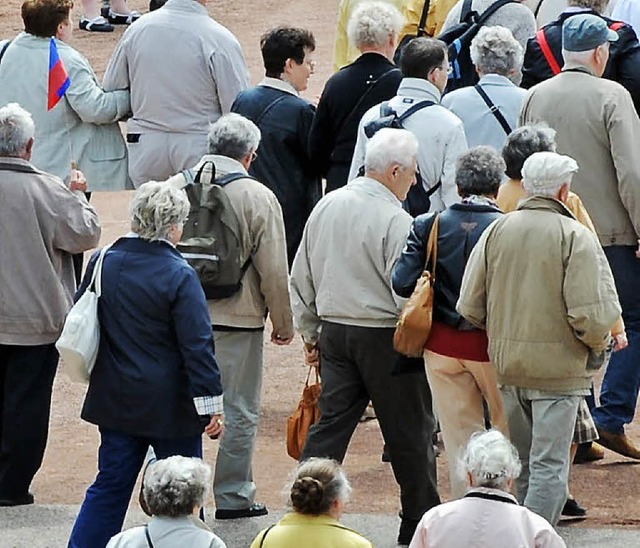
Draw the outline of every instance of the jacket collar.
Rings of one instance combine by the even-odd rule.
[[[378,197],[400,208],[402,207],[402,203],[398,199],[386,186],[377,180],[364,176],[355,179],[348,183],[347,188],[358,190],[361,190],[370,195]]]
[[[290,83],[280,79],[271,77],[265,77],[258,85],[263,87],[267,87],[271,88],[288,93],[295,96],[299,96],[298,92]]]
[[[575,220],[574,216],[568,208],[561,202],[553,198],[541,196],[533,196],[521,200],[518,205],[517,210],[539,210],[548,211],[560,214]]]
[[[20,165],[30,167],[39,171],[32,163],[22,158],[5,156],[0,156],[0,163]]]
[[[208,17],[208,13],[206,7],[196,1],[192,0],[168,0],[164,6],[171,9],[175,9],[181,11],[189,12],[198,13],[202,14]]]
[[[389,66],[389,68],[396,68],[394,64],[388,59],[384,55],[377,52],[366,52],[359,56],[351,65],[368,64],[379,64],[385,66]],[[343,67],[342,70],[347,67]]]
[[[441,94],[438,88],[430,82],[426,80],[417,78],[403,78],[398,89],[398,96],[405,96],[414,98],[431,100],[438,104],[441,102]]]
[[[216,168],[216,175],[225,175],[231,173],[242,173],[246,175],[248,173],[244,166],[238,161],[229,157],[211,154],[207,154],[203,156],[194,169],[195,173],[205,162],[213,162]]]
[[[496,74],[486,74],[477,82],[481,85],[513,87],[517,86],[508,78],[504,76]]]
[[[518,504],[517,500],[514,496],[507,492],[498,489],[483,487],[476,487],[470,488],[467,492],[467,494],[472,493],[476,493],[484,495],[488,495],[498,497],[514,503]]]
[[[162,255],[171,254],[181,258],[181,254],[168,241],[164,240],[151,241],[137,237],[132,237],[128,235],[121,237],[112,244],[111,249],[121,249],[125,251],[143,253],[147,253],[155,255]]]

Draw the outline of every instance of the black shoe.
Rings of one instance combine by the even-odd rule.
[[[413,538],[415,531],[419,522],[418,520],[408,519],[402,518],[398,536],[397,541],[398,544],[404,546],[408,546]]]
[[[247,518],[267,515],[268,511],[265,505],[260,503],[255,503],[248,508],[235,510],[221,509],[216,509],[215,515],[215,519],[221,520],[228,519],[232,519]]]
[[[0,507],[9,507],[27,505],[34,504],[34,497],[30,492],[20,497],[10,499],[0,498]]]
[[[119,14],[113,11],[109,7],[101,8],[101,14],[110,24],[115,25],[129,25],[139,19],[141,15],[138,11],[133,11],[129,14]]]
[[[79,29],[92,32],[113,32],[114,28],[103,16],[99,16],[91,20],[82,17],[79,22]]]
[[[566,502],[561,513],[561,518],[567,519],[581,519],[586,518],[586,510],[578,504],[576,500],[572,498],[568,498]]]

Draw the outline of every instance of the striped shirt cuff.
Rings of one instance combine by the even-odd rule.
[[[223,395],[217,396],[204,396],[193,398],[195,408],[198,415],[217,415],[223,413]]]

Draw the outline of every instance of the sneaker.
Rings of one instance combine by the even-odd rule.
[[[114,27],[102,16],[99,16],[95,18],[90,20],[84,17],[81,18],[79,22],[79,29],[92,32],[110,32],[114,31]]]
[[[568,498],[565,504],[561,513],[561,519],[582,519],[586,518],[586,510],[578,504],[574,498]]]
[[[129,25],[139,19],[141,15],[138,11],[133,11],[128,14],[120,14],[113,11],[107,7],[101,9],[101,13],[104,18],[112,25]]]

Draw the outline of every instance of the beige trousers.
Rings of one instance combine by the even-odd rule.
[[[508,426],[501,394],[498,387],[494,367],[490,362],[479,362],[448,357],[429,351],[425,351],[426,371],[442,433],[445,449],[449,464],[449,474],[453,498],[461,498],[467,490],[466,476],[458,471],[458,461],[471,435],[475,432],[485,430],[482,397],[487,401],[493,427],[499,429],[505,436],[509,436]]]

